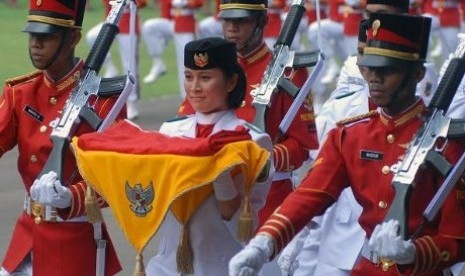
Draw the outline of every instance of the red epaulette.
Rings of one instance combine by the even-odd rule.
[[[359,115],[352,117],[347,118],[337,122],[337,126],[342,126],[356,122],[369,118],[379,115],[379,114],[376,110],[372,110],[364,114]]]
[[[13,86],[27,81],[33,79],[38,76],[42,74],[42,71],[35,71],[30,73],[16,77],[8,79],[5,82],[5,84],[9,86]]]

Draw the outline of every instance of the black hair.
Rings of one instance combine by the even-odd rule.
[[[241,66],[237,63],[230,66],[220,68],[223,72],[226,78],[232,78],[234,74],[238,75],[237,83],[233,90],[228,94],[228,107],[232,109],[236,109],[240,107],[245,98],[245,95],[247,82],[245,74]]]

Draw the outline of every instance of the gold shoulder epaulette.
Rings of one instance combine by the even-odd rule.
[[[359,115],[352,117],[347,118],[337,122],[337,126],[341,126],[345,125],[362,120],[368,118],[373,117],[376,115],[378,115],[378,113],[375,109],[364,114]]]
[[[6,85],[14,86],[15,85],[26,81],[32,79],[41,74],[43,72],[38,70],[27,74],[12,78],[8,79],[5,81]]]

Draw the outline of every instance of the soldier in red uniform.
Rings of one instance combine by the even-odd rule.
[[[422,123],[422,114],[427,111],[423,101],[415,95],[415,86],[425,73],[423,63],[426,56],[430,25],[430,18],[397,14],[375,13],[370,16],[367,43],[358,65],[366,66],[364,77],[368,83],[371,99],[379,108],[331,130],[311,171],[296,190],[283,203],[258,232],[245,248],[230,261],[230,276],[259,270],[262,264],[277,254],[312,217],[319,215],[336,200],[344,188],[350,186],[363,209],[359,222],[366,233],[366,244],[362,250],[361,258],[352,271],[352,275],[442,275],[442,270],[465,259],[465,200],[463,196],[465,189],[463,182],[457,184],[446,199],[441,211],[435,220],[425,226],[420,235],[411,240],[404,240],[397,235],[398,222],[393,220],[383,223],[396,194],[391,183],[394,169],[401,161],[410,142]],[[407,236],[411,237],[423,220],[422,213],[441,184],[442,178],[439,173],[430,168],[422,168],[416,179],[417,186],[412,188],[409,206]],[[450,162],[455,163],[464,150],[463,142],[449,140],[444,150],[444,157]]]
[[[58,180],[55,172],[38,177],[52,149],[50,135],[72,90],[79,81],[84,62],[75,56],[75,48],[81,38],[81,29],[86,0],[62,1],[57,0],[41,1],[31,0],[25,30],[29,35],[29,54],[33,65],[39,71],[7,81],[0,99],[0,156],[17,146],[19,152],[18,163],[18,170],[24,184],[26,194],[24,208],[16,224],[9,247],[2,264],[0,275],[65,275],[69,276],[96,275],[96,267],[105,268],[105,275],[113,275],[122,269],[104,226],[100,225],[104,237],[107,241],[104,259],[97,264],[97,251],[93,224],[89,223],[85,211],[84,204],[86,185],[77,171],[73,155],[70,150],[65,151],[62,183]],[[97,98],[93,104],[97,115],[103,117],[108,113],[117,98]],[[76,135],[93,130],[89,125],[83,121],[78,127]],[[32,193],[37,201],[32,200]],[[104,205],[102,200],[98,206]]]
[[[264,222],[273,212],[287,195],[294,189],[291,181],[292,171],[300,167],[309,157],[308,151],[318,147],[314,121],[313,107],[310,98],[305,102],[298,112],[287,133],[281,137],[277,137],[279,125],[294,100],[286,91],[278,91],[274,97],[266,115],[266,131],[276,142],[274,146],[273,157],[276,172],[271,189],[265,206],[259,213],[260,223]],[[222,20],[224,36],[227,40],[235,42],[237,47],[239,63],[244,69],[247,77],[247,88],[245,101],[236,111],[238,117],[252,123],[255,116],[255,109],[252,105],[253,98],[251,94],[251,90],[258,87],[268,64],[272,58],[272,53],[265,43],[263,38],[264,28],[267,23],[266,0],[224,0],[220,6],[220,12],[219,16]],[[290,72],[292,81],[299,87],[304,83],[308,74],[304,68]],[[185,100],[178,111],[180,115],[192,114],[193,110],[189,103]]]

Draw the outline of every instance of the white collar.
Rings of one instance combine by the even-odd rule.
[[[228,111],[229,110],[223,110],[225,111],[221,111],[212,113],[207,113],[209,114],[204,113],[196,112],[197,122],[199,124],[208,125],[212,124],[216,124]]]

